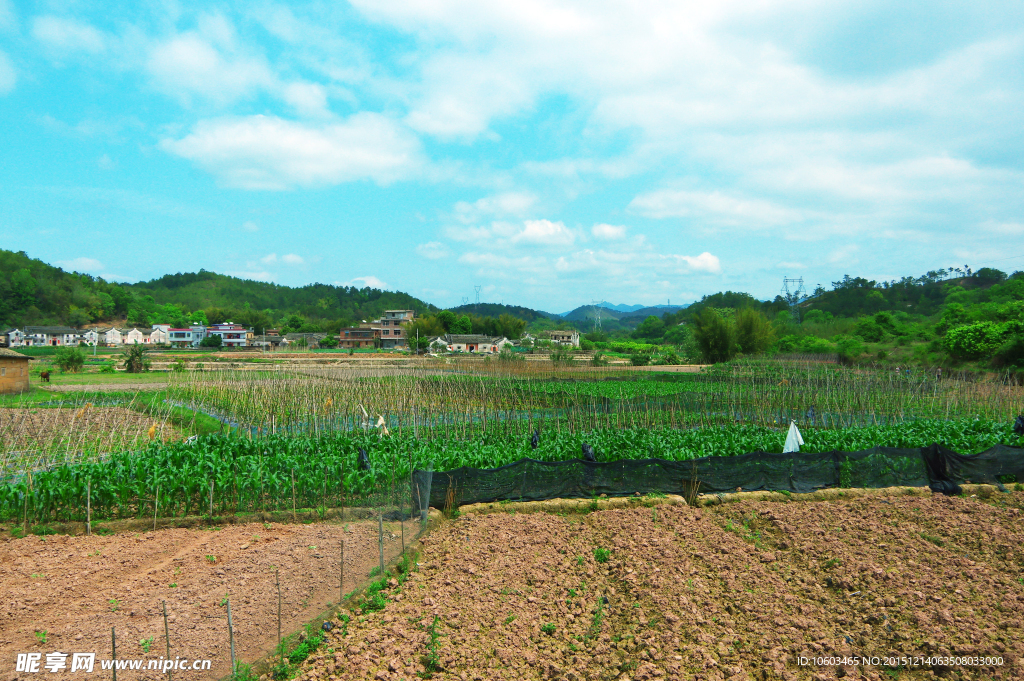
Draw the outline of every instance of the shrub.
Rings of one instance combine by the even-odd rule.
[[[695,341],[705,362],[714,363],[728,361],[735,354],[736,344],[734,327],[716,311],[710,308],[704,308],[693,320],[693,332]]]
[[[991,322],[978,322],[976,323],[957,327],[948,330],[944,338],[943,344],[953,357],[961,359],[974,359],[990,355],[1001,345],[1002,330],[998,325]]]
[[[82,350],[72,347],[64,346],[58,348],[54,356],[54,363],[62,372],[77,373],[81,370],[85,360],[85,355]]]
[[[653,361],[652,363],[656,365],[677,365],[681,364],[681,360],[675,351],[671,349],[664,352]]]
[[[1024,367],[1024,336],[1015,335],[1000,346],[993,356],[994,363],[999,366],[1014,367]]]
[[[859,320],[853,332],[853,334],[863,339],[864,341],[873,343],[880,342],[885,338],[886,331],[875,319],[866,317]]]
[[[559,364],[568,366],[574,364],[574,352],[573,348],[566,346],[558,345],[553,348],[550,354],[550,360],[555,364]]]
[[[126,347],[122,354],[124,361],[123,366],[128,373],[140,373],[148,371],[151,363],[146,356],[147,348],[140,344],[133,344]]]
[[[598,351],[594,353],[591,363],[594,366],[608,366],[608,360],[604,357],[604,353],[602,351]]]
[[[630,356],[630,364],[633,366],[647,366],[651,361],[651,356],[646,353],[635,353]]]
[[[221,347],[223,342],[221,336],[215,334],[203,338],[200,342],[200,347],[212,347],[217,348]]]
[[[758,354],[768,349],[775,341],[775,332],[764,313],[752,308],[744,308],[736,312],[735,324],[736,332],[736,341],[740,351],[747,355]]]

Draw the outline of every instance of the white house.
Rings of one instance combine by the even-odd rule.
[[[197,347],[206,335],[206,327],[202,325],[193,325],[188,328],[168,328],[168,342],[175,347]]]
[[[574,329],[568,330],[553,330],[548,332],[550,339],[554,342],[564,345],[568,345],[576,347],[580,347],[580,336],[578,331]]]
[[[32,326],[26,326],[22,343],[27,346],[76,346],[82,338],[82,334],[80,330],[68,327]]]
[[[492,354],[497,353],[504,347],[513,343],[504,337],[492,337],[476,334],[446,334],[443,338],[449,352],[466,352]]]
[[[229,321],[224,323],[212,325],[207,328],[207,336],[220,336],[223,347],[247,347],[247,337],[252,333],[252,330]]]
[[[25,345],[24,334],[21,330],[14,328],[16,329],[11,329],[5,332],[7,347],[15,347]]]
[[[150,333],[150,338],[149,342],[152,344],[167,344],[169,340],[169,333],[170,325],[153,325],[152,329]]]
[[[104,343],[104,336],[103,332],[97,329],[91,329],[82,335],[82,339],[90,346],[98,345]]]
[[[102,333],[103,341],[106,346],[111,347],[122,345],[123,341],[121,333],[117,328],[111,327],[111,328]]]
[[[129,329],[122,329],[120,330],[123,343],[127,345],[130,344],[146,344],[147,342],[146,336],[136,328]]]

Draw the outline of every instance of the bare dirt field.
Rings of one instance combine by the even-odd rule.
[[[308,660],[299,679],[409,680],[433,670],[433,679],[700,680],[832,679],[1024,679],[1024,492],[1013,492],[986,499],[932,496],[877,496],[827,501],[747,501],[700,508],[682,505],[600,511],[582,515],[468,513],[424,537],[419,571],[387,593],[392,602],[381,612],[354,615],[346,627],[333,630],[318,654]],[[437,663],[429,670],[432,645]]]
[[[217,529],[174,529],[103,536],[62,536],[32,537],[0,542],[0,679],[34,678],[44,674],[21,674],[14,672],[17,653],[51,652],[95,652],[98,660],[111,658],[111,627],[116,627],[118,658],[157,658],[166,654],[161,602],[166,602],[172,656],[213,660],[211,672],[175,672],[175,676],[191,680],[220,678],[231,671],[225,600],[230,595],[237,658],[250,662],[270,652],[277,643],[277,596],[274,570],[280,570],[283,628],[285,636],[339,600],[340,548],[344,528],[345,552],[344,581],[346,593],[368,580],[369,572],[379,561],[376,521],[339,524],[261,524],[230,525]],[[401,525],[386,522],[385,557],[388,561],[401,553]],[[167,678],[156,671],[121,672],[124,679]],[[406,522],[406,538],[411,540],[419,524]],[[87,679],[102,675],[98,672],[60,675]]]

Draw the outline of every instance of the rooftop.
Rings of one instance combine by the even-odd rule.
[[[0,348],[0,358],[12,358],[23,359],[27,361],[31,358],[27,356],[6,348]]]

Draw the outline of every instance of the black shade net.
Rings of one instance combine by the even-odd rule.
[[[707,457],[684,461],[656,459],[591,462],[580,460],[552,462],[525,458],[497,469],[460,468],[449,471],[413,471],[413,500],[429,499],[429,507],[442,508],[453,505],[509,500],[536,501],[557,498],[588,498],[604,495],[609,497],[651,493],[678,494],[688,498],[695,493],[720,493],[737,491],[782,491],[806,493],[825,488],[878,488],[895,486],[930,487],[936,491],[959,491],[957,483],[988,483],[1001,487],[1004,480],[1024,481],[1024,449],[998,445],[975,455],[962,455],[936,444],[920,448],[874,448],[855,452],[785,453],[754,452],[733,457]]]

